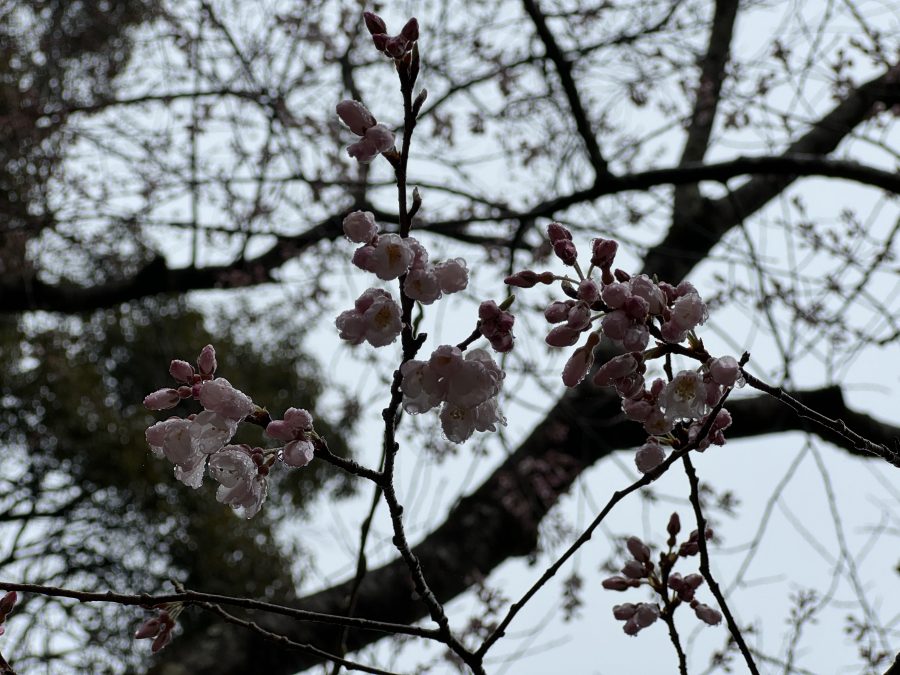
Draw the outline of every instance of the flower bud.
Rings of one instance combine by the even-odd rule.
[[[626,545],[629,551],[637,561],[645,563],[650,561],[650,549],[642,540],[633,536],[626,539]]]
[[[577,258],[577,250],[574,244],[571,240],[559,240],[553,243],[554,252],[563,263],[570,266],[574,264]]]
[[[202,350],[197,361],[199,371],[201,375],[213,375],[217,367],[217,364],[215,351],[212,345],[207,345]]]
[[[374,117],[363,104],[357,101],[347,99],[338,103],[336,107],[336,111],[341,120],[349,127],[352,132],[359,136],[363,136],[368,128],[375,126],[376,122]]]
[[[628,560],[621,570],[624,576],[633,579],[640,579],[646,576],[644,566],[636,560]]]
[[[639,471],[645,474],[650,472],[657,468],[666,458],[665,452],[659,444],[654,441],[650,441],[639,448],[635,456],[635,463]]]
[[[366,27],[372,35],[387,33],[387,28],[383,19],[374,13],[366,11],[363,16]]]
[[[573,329],[565,325],[554,327],[545,338],[546,343],[555,347],[566,347],[574,345],[578,340],[580,335],[580,331]]]
[[[555,244],[560,241],[572,241],[572,236],[570,231],[558,222],[553,222],[548,226],[547,231],[551,243]]]
[[[695,614],[698,618],[709,625],[718,625],[722,620],[722,614],[713,608],[701,603],[694,607]]]
[[[613,614],[616,619],[619,620],[625,621],[631,618],[637,610],[637,605],[630,603],[624,603],[626,604],[616,605],[613,608]]]
[[[538,282],[538,274],[529,270],[523,270],[505,278],[503,283],[513,286],[523,288],[533,288]]]
[[[417,20],[414,16],[405,24],[401,31],[401,36],[411,43],[417,41],[419,37],[419,28]]]
[[[670,517],[667,527],[667,531],[669,535],[673,537],[677,535],[680,531],[681,527],[680,523],[680,519],[677,513],[673,513]]]
[[[600,238],[592,240],[592,251],[591,264],[602,269],[608,269],[612,264],[617,251],[618,245],[616,241]]]
[[[658,619],[660,614],[658,606],[656,604],[646,603],[640,603],[638,606],[633,618],[640,627],[643,628],[647,627],[653,623]]]
[[[0,621],[3,621],[12,610],[17,601],[17,594],[14,590],[6,593],[0,601]]]
[[[579,284],[577,293],[578,299],[583,301],[590,305],[596,302],[600,299],[600,291],[596,283],[590,279],[585,279]]]
[[[602,581],[602,587],[608,590],[623,591],[630,589],[634,584],[630,580],[620,576],[612,576]]]
[[[170,365],[169,372],[172,377],[178,382],[186,384],[192,382],[194,371],[193,367],[187,362],[180,360],[173,360]]]
[[[550,323],[559,323],[566,320],[571,309],[574,305],[574,301],[568,301],[564,302],[560,301],[555,301],[549,305],[544,311],[545,319]]]
[[[144,406],[150,410],[162,410],[171,408],[176,406],[181,398],[177,390],[169,388],[158,390],[146,396],[143,402]]]

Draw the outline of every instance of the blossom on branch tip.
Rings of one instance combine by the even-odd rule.
[[[651,472],[665,460],[665,452],[658,442],[654,440],[650,440],[639,448],[635,456],[635,463],[639,471],[645,474]]]
[[[201,376],[211,376],[216,372],[217,364],[215,349],[212,345],[206,345],[201,351],[197,361],[198,366]]]

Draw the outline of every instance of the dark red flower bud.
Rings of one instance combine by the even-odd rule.
[[[364,19],[366,27],[373,36],[377,34],[383,34],[387,32],[387,28],[383,19],[377,15],[371,12],[364,12]]]
[[[417,20],[414,16],[406,23],[401,31],[401,36],[411,43],[417,41],[419,36],[419,28]]]

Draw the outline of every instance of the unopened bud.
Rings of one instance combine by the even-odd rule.
[[[633,584],[630,580],[620,576],[612,576],[602,581],[602,587],[608,590],[621,591],[629,590]]]
[[[414,16],[405,24],[401,31],[401,36],[411,43],[417,41],[419,37],[419,28],[417,20]]]
[[[387,33],[387,28],[383,19],[374,13],[366,11],[368,12],[364,12],[364,20],[367,30],[373,35]]]
[[[633,536],[627,539],[626,544],[629,551],[638,562],[650,562],[650,549],[642,540]]]

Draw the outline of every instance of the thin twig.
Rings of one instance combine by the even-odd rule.
[[[690,499],[696,517],[700,560],[700,571],[723,612],[730,632],[741,652],[750,671],[754,675],[760,675],[750,651],[736,622],[729,608],[718,584],[712,574],[709,562],[709,555],[707,546],[706,533],[707,524],[701,508],[699,492],[699,479],[689,458],[686,454],[682,459],[690,485]]]

